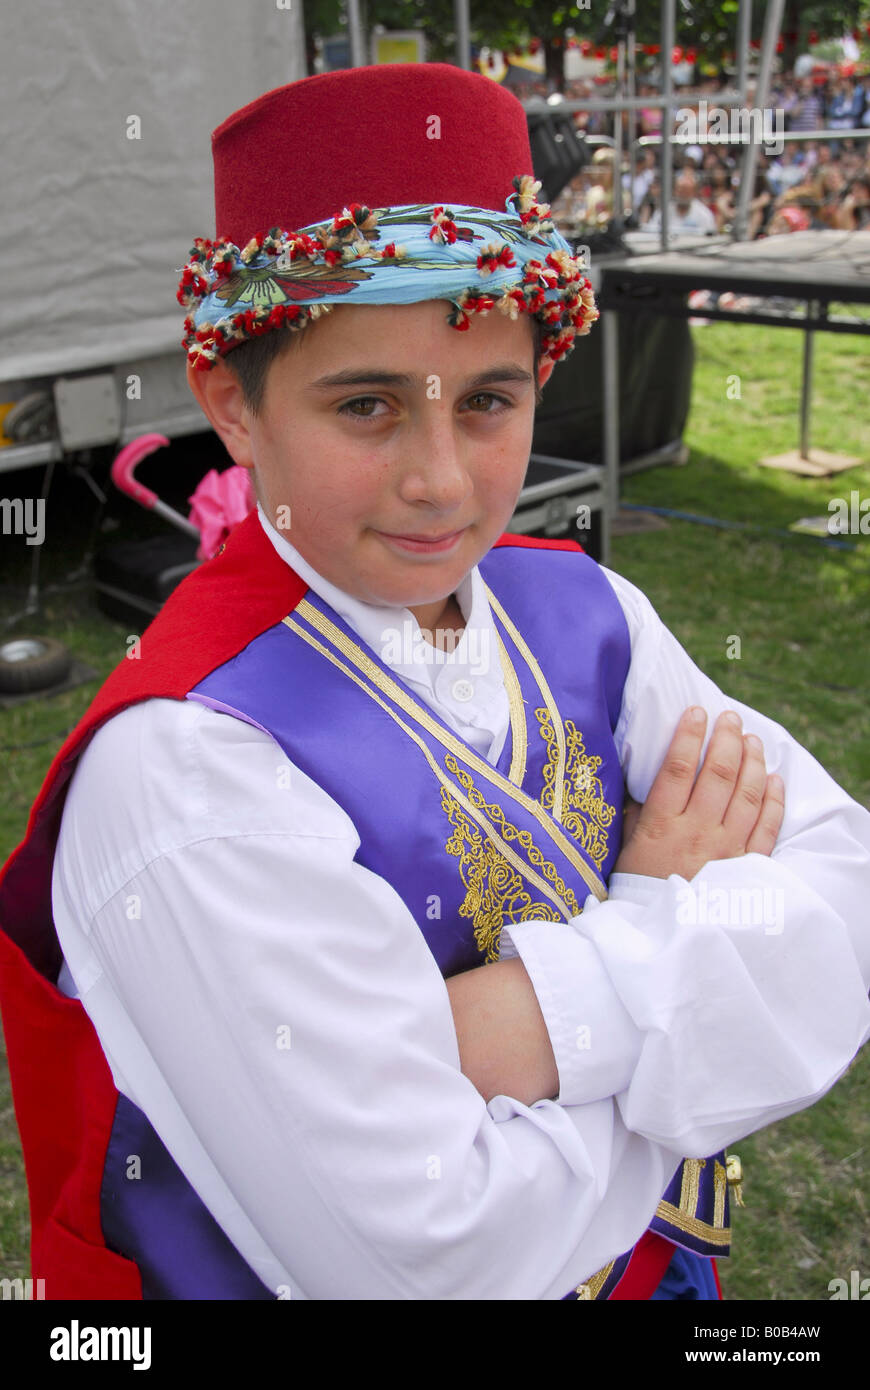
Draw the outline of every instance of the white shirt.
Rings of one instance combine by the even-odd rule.
[[[657,175],[656,170],[645,167],[637,172],[633,181],[628,174],[623,177],[623,186],[628,193],[630,190],[632,211],[638,210],[649,188]]]
[[[786,780],[786,818],[774,854],[713,862],[693,882],[693,890],[765,888],[780,908],[766,925],[714,925],[706,907],[685,924],[685,882],[614,874],[606,903],[590,898],[572,923],[527,922],[502,933],[502,955],[519,951],[540,1002],[556,1056],[561,1094],[529,1107],[505,1095],[486,1103],[462,1073],[446,985],[415,921],[392,885],[354,861],[360,838],[347,814],[259,729],[193,702],[155,699],[127,708],[99,730],[79,761],[66,801],[53,874],[53,912],[66,962],[60,988],[78,993],[97,1030],[117,1087],[146,1113],[174,1158],[242,1255],[275,1295],[330,1299],[558,1299],[640,1238],[682,1156],[705,1156],[817,1099],[837,1080],[870,1033],[870,934],[865,906],[870,889],[870,818],[780,726],[725,696],[695,667],[637,588],[605,569],[630,628],[632,659],[615,736],[630,795],[643,802],[684,707],[700,702],[711,716],[734,707],[764,742],[768,769]],[[472,625],[484,632],[492,619],[476,568],[456,591],[470,634],[446,662],[431,649],[428,667],[394,668],[439,715],[494,760],[509,723],[499,663],[486,675],[468,661]],[[276,551],[375,648],[408,611],[363,604],[324,581],[260,513]],[[451,700],[455,679],[472,681],[473,699]]]
[[[692,199],[690,205],[684,212],[680,212],[676,202],[672,201],[669,210],[669,234],[678,235],[705,234],[716,229],[716,220],[714,215],[706,205],[698,199]],[[661,209],[657,207],[643,227],[648,231],[659,229],[661,224]]]

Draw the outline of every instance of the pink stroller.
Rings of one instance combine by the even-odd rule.
[[[141,436],[120,450],[111,467],[111,479],[118,489],[171,524],[181,535],[156,536],[146,540],[116,542],[103,547],[93,558],[97,603],[108,616],[142,627],[154,617],[174,588],[203,561],[211,557],[235,526],[250,512],[256,502],[248,470],[235,465],[221,472],[213,469],[206,473],[189,499],[191,510],[187,518],[161,500],[155,492],[135,479],[135,470],[144,459],[170,443],[166,437],[155,433]]]

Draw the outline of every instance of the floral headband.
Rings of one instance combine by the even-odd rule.
[[[298,329],[339,303],[402,304],[443,297],[454,305],[446,320],[454,329],[468,330],[471,313],[487,314],[494,306],[514,320],[526,311],[543,325],[542,356],[557,361],[573,349],[575,337],[585,335],[599,316],[590,283],[566,240],[554,229],[549,206],[535,201],[541,185],[526,174],[513,179],[515,193],[506,198],[506,212],[462,206],[451,208],[421,204],[372,209],[353,203],[330,221],[290,233],[276,227],[240,249],[230,241],[197,239],[180,277],[177,299],[188,311],[183,342],[191,365],[204,371],[242,342],[281,326]]]

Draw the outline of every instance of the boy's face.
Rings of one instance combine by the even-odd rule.
[[[339,306],[304,330],[269,369],[261,412],[255,417],[244,404],[236,376],[221,362],[210,373],[187,373],[191,386],[236,463],[254,468],[261,504],[274,525],[322,576],[362,601],[411,608],[422,624],[437,619],[445,601],[507,526],[524,480],[531,444],[535,398],[531,321],[524,316],[513,322],[497,311],[473,316],[469,330],[461,333],[447,324],[445,300],[403,306]],[[554,364],[542,362],[539,379],[546,380]],[[433,548],[410,538],[446,541]]]

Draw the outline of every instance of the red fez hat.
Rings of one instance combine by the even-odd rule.
[[[242,246],[271,227],[301,228],[334,216],[337,210],[357,202],[375,208],[413,204],[454,203],[503,212],[516,175],[533,170],[525,112],[518,99],[487,78],[444,63],[370,65],[306,78],[268,92],[228,118],[213,133],[217,235]]]

